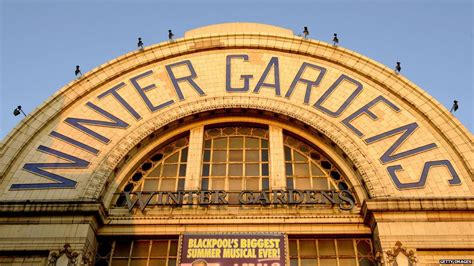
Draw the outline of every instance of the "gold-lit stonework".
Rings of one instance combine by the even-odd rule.
[[[285,235],[290,247],[284,255],[289,266],[327,263],[363,265],[379,262],[389,265],[402,253],[410,263],[434,262],[438,259],[459,258],[458,254],[473,259],[474,233],[473,136],[450,113],[428,94],[393,70],[345,48],[296,36],[289,30],[267,25],[247,23],[229,23],[209,26],[188,31],[183,38],[154,45],[129,53],[100,66],[62,88],[22,122],[4,139],[0,147],[0,209],[2,214],[0,232],[0,262],[16,256],[44,257],[55,251],[54,264],[63,261],[57,251],[64,247],[79,252],[74,257],[114,264],[114,259],[128,264],[139,258],[147,261],[162,260],[170,266],[179,261],[178,242],[180,234],[279,232]],[[262,191],[299,191],[307,196],[310,190],[330,190],[340,197],[351,195],[352,208],[338,208],[337,198],[318,196],[323,206],[290,202],[294,192],[286,194],[287,204],[272,204],[284,201],[271,192],[268,203],[261,195],[250,206],[239,205],[238,193],[243,190]],[[140,209],[145,199],[153,202],[157,198],[137,197],[137,192],[201,191],[189,196],[187,206],[159,204]],[[197,197],[207,190],[225,191],[227,204],[203,206]],[[334,245],[334,254],[320,257],[320,243]],[[145,245],[151,252],[134,257],[134,245]],[[153,258],[154,245],[167,246],[168,253]],[[121,241],[118,236],[130,239],[123,247],[131,253],[117,254]],[[393,251],[397,243],[402,243],[411,253]],[[103,255],[99,251],[103,246],[111,247]]]

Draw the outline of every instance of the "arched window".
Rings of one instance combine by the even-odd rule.
[[[285,174],[286,172],[287,189],[298,189],[303,190],[307,189],[320,190],[344,190],[349,188],[341,173],[333,163],[332,163],[318,151],[309,145],[287,134],[284,134]]]
[[[243,190],[260,191],[270,191],[270,165],[273,161],[278,168],[275,176],[284,171],[286,178],[286,189],[311,190],[348,190],[349,186],[344,176],[335,164],[309,143],[289,132],[283,131],[283,146],[276,151],[283,149],[284,155],[284,169],[278,158],[270,158],[269,130],[263,125],[246,124],[241,126],[221,126],[215,125],[204,129],[203,137],[202,152],[193,159],[195,163],[201,162],[200,183],[200,190],[204,191],[213,190],[221,190],[227,193],[227,201],[231,204],[239,204],[238,196]],[[199,142],[192,142],[195,148],[189,147],[189,135],[182,137],[178,137],[160,146],[144,160],[128,178],[120,192],[173,192],[186,190],[185,179],[187,170],[188,152],[190,148],[195,149]],[[125,201],[125,195],[118,193],[116,204],[121,207]],[[281,140],[274,139],[272,143],[281,143]],[[278,138],[279,134],[274,134],[272,138]],[[150,202],[154,203],[155,198]],[[195,172],[192,176],[196,176]]]
[[[176,140],[163,146],[156,151],[146,160],[142,163],[134,173],[123,190],[124,192],[141,191],[171,191],[184,190],[187,160],[189,137],[187,136]]]
[[[268,130],[262,128],[240,127],[225,127],[221,128],[214,128],[205,130],[202,161],[202,173],[201,190],[225,190],[230,192],[228,200],[232,203],[236,203],[237,194],[231,192],[239,192],[243,190],[269,190],[269,153]]]

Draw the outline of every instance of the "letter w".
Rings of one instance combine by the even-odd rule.
[[[88,134],[102,142],[106,144],[111,140],[102,135],[90,129],[82,124],[98,126],[109,127],[128,128],[129,124],[111,114],[90,102],[87,102],[86,105],[100,114],[105,117],[106,117],[114,122],[107,121],[103,121],[95,120],[80,118],[73,118],[69,117],[65,119],[65,122],[74,127]]]
[[[62,188],[75,188],[77,182],[59,175],[43,170],[46,169],[66,169],[87,168],[90,164],[89,162],[65,153],[40,145],[38,148],[38,150],[58,157],[66,160],[71,162],[65,163],[28,163],[23,166],[23,169],[30,172],[41,176],[57,182],[49,183],[40,183],[18,184],[12,184],[10,188],[19,190],[26,189],[39,189]]]
[[[419,147],[406,151],[393,154],[402,144],[418,127],[417,123],[415,122],[383,133],[366,139],[365,141],[367,144],[371,144],[380,140],[397,134],[403,131],[403,133],[393,144],[380,158],[383,164],[394,161],[410,156],[414,154],[420,153],[437,147],[436,143],[432,143]]]
[[[127,205],[129,212],[131,211],[138,201],[139,206],[141,211],[143,211],[149,203],[152,198],[156,193],[155,192],[151,192],[148,196],[148,197],[144,199],[142,196],[142,192],[138,191],[134,193],[136,196],[136,197],[133,201],[132,198],[130,195],[132,193],[128,192],[124,192],[124,193],[126,199]]]

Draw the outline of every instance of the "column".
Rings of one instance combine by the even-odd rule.
[[[269,130],[270,164],[270,175],[271,185],[270,189],[274,190],[277,189],[286,189],[285,165],[284,158],[283,133],[282,128],[277,127],[273,126],[269,126]]]
[[[204,126],[198,126],[198,127],[191,129],[190,132],[189,146],[187,167],[186,171],[185,190],[199,190],[200,188],[201,167],[202,163],[203,138],[204,132]]]

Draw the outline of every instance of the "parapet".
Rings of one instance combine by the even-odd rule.
[[[197,36],[216,34],[225,34],[230,33],[234,34],[239,33],[264,33],[274,35],[295,36],[292,30],[287,29],[271,25],[255,23],[246,23],[238,22],[236,23],[230,23],[216,24],[203,27],[187,31],[184,36],[186,38]]]

